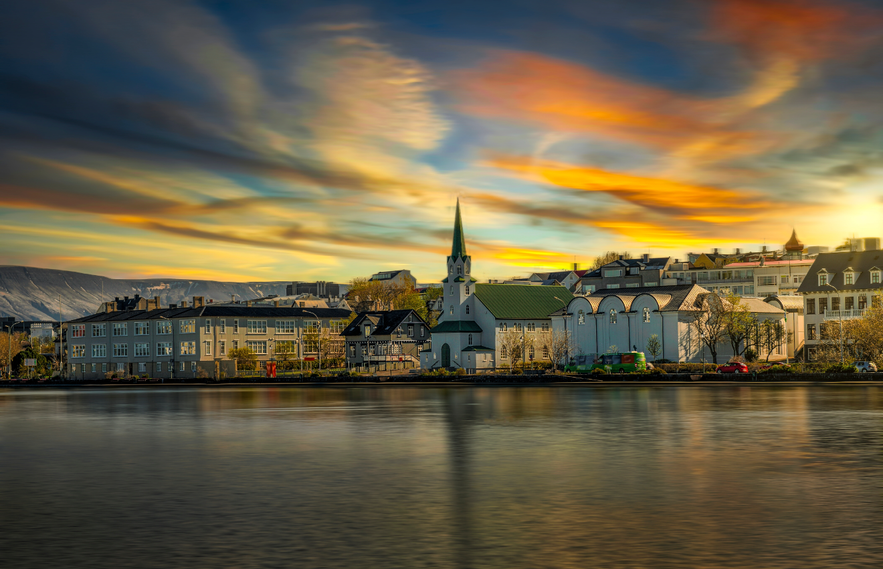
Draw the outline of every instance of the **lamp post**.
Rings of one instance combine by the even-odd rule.
[[[840,334],[839,332],[840,346],[840,360],[841,366],[843,363],[843,339],[842,316],[842,306],[838,311]],[[839,290],[831,284],[826,282],[825,286],[831,287],[834,291],[838,293],[838,300],[839,298]],[[832,307],[831,297],[829,292],[828,297],[828,305]]]
[[[311,315],[316,318],[317,322],[317,354],[318,370],[321,374],[321,321],[319,317],[313,312],[306,310],[301,309],[306,313]]]

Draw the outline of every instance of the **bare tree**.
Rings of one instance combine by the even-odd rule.
[[[699,334],[701,343],[708,347],[713,363],[717,364],[717,357],[718,347],[726,338],[726,326],[729,320],[729,314],[731,310],[731,306],[721,294],[716,292],[712,292],[702,296],[697,302],[697,307],[691,315],[691,325]]]
[[[662,348],[661,343],[657,334],[652,334],[649,338],[646,347],[647,352],[653,356],[654,361],[662,352]]]
[[[567,356],[574,351],[572,348],[571,336],[569,331],[559,331],[554,329],[541,334],[538,339],[541,347],[548,355],[556,370],[561,362],[566,360]]]
[[[595,270],[609,263],[617,260],[621,257],[624,259],[631,259],[632,255],[626,251],[621,252],[613,251],[607,251],[594,259],[589,270]]]
[[[523,359],[522,346],[523,338],[523,332],[511,329],[504,332],[498,332],[497,337],[497,342],[501,350],[501,354],[505,356],[508,362],[511,371],[516,365],[518,361]]]
[[[769,362],[769,358],[773,351],[783,345],[787,338],[787,333],[783,323],[777,320],[765,320],[758,326],[758,340],[757,344],[761,353],[766,353],[765,361]]]
[[[755,348],[757,344],[757,338],[758,322],[756,316],[752,314],[747,305],[743,304],[738,296],[729,295],[725,297],[720,297],[723,326],[725,339],[730,343],[734,356],[741,356],[749,348]]]

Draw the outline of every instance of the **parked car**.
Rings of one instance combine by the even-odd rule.
[[[866,361],[856,361],[852,364],[857,368],[858,372],[877,372],[877,367],[874,362]]]
[[[746,364],[739,362],[729,362],[725,364],[718,367],[717,373],[748,373],[748,368]]]

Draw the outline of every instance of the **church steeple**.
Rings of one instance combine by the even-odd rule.
[[[459,258],[466,258],[466,250],[465,241],[459,204],[459,197],[457,200],[452,249],[450,258],[453,260],[457,260]]]

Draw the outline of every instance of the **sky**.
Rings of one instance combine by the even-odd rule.
[[[341,2],[138,0],[33,0],[4,6],[0,30],[0,263],[55,268],[126,278],[172,277],[244,281],[321,279],[343,282],[388,269],[410,269],[421,283],[440,280],[450,251],[455,203],[460,199],[473,274],[482,280],[585,265],[608,249],[682,258],[687,251],[782,246],[794,228],[805,245],[835,246],[847,238],[883,235],[883,1],[734,0],[412,1]]]

